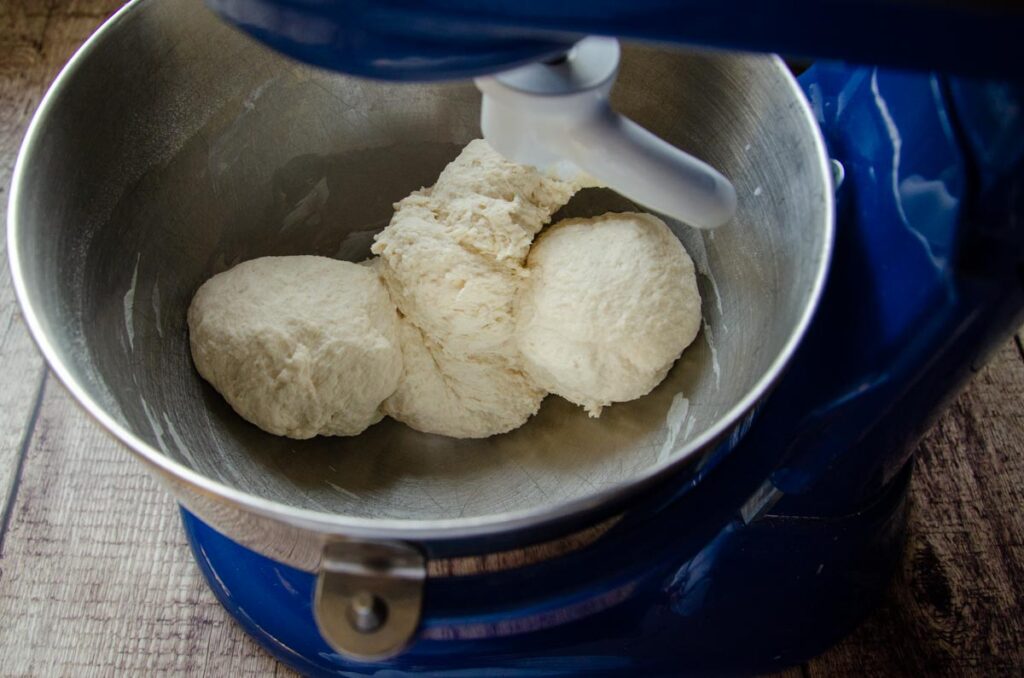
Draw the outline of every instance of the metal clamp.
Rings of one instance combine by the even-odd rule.
[[[356,660],[369,661],[385,659],[396,655],[410,642],[419,625],[426,568],[422,553],[407,544],[390,542],[340,541],[325,545],[318,575],[313,607],[315,620],[322,636],[339,653]]]

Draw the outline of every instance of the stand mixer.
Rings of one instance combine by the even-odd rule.
[[[56,338],[73,297],[41,292],[53,277],[29,231],[37,180],[47,169],[43,147],[60,99],[48,96],[25,144],[12,192],[12,270],[29,325],[55,371],[90,412],[152,465],[185,505],[181,516],[197,561],[216,596],[241,625],[281,661],[309,675],[373,675],[383,671],[514,675],[744,673],[781,669],[816,655],[847,633],[876,605],[899,559],[904,538],[913,444],[948,398],[1022,319],[1024,308],[1024,92],[1015,80],[1023,55],[1021,11],[994,3],[817,2],[767,3],[564,2],[286,2],[275,0],[209,0],[210,7],[252,35],[293,57],[346,73],[395,80],[475,78],[484,95],[483,134],[514,159],[567,171],[587,170],[636,202],[706,229],[708,239],[727,237],[717,227],[763,193],[737,178],[742,162],[723,172],[622,122],[616,154],[594,158],[598,144],[573,145],[580,121],[545,132],[522,121],[561,95],[598,92],[599,118],[612,121],[604,100],[618,61],[618,43],[591,35],[860,59],[889,65],[942,69],[943,75],[819,61],[798,78],[829,154],[812,130],[793,138],[806,148],[786,170],[832,175],[836,234],[796,233],[819,264],[805,274],[807,318],[798,312],[775,361],[728,426],[708,430],[700,455],[645,477],[629,494],[583,494],[570,510],[543,521],[517,517],[500,529],[483,519],[457,531],[442,519],[423,529],[353,520],[331,535],[307,512],[292,515],[288,529],[270,519],[272,505],[225,492],[179,466],[146,451],[159,446],[126,421],[151,419],[154,397],[139,377],[109,406],[89,380],[99,373],[112,391],[123,354],[114,351],[92,372]],[[115,299],[151,283],[136,258],[134,272],[99,258],[84,275]],[[552,91],[535,73],[556,71],[590,48],[605,68],[577,89]],[[773,62],[723,58],[722,76],[772,76]],[[158,25],[159,2],[143,2],[112,20],[109,34],[136,15],[142,28]],[[833,203],[810,190],[803,207],[832,227]],[[782,109],[759,92],[750,107],[770,129]],[[312,188],[298,207],[310,213],[322,175],[301,164]],[[120,335],[97,329],[84,343],[115,345]],[[179,168],[181,174],[220,176],[212,163]],[[616,174],[615,160],[638,149],[627,174]],[[176,459],[185,466],[192,441],[186,431]],[[288,174],[273,183],[284,196],[298,180]],[[374,108],[355,83],[346,81],[362,107]],[[783,265],[773,275],[777,287],[790,283]],[[533,94],[524,111],[501,109]],[[224,182],[213,193],[229,197],[237,185]],[[258,461],[271,473],[279,457],[265,456]],[[677,63],[710,66],[718,56]],[[878,40],[862,41],[865,27],[877,29]],[[445,109],[440,95],[423,117]],[[996,78],[972,79],[947,74],[953,71]],[[230,164],[215,143],[209,155]],[[592,138],[614,140],[605,126]],[[945,49],[953,37],[969,49]],[[155,373],[175,366],[155,359]],[[159,213],[148,205],[127,215]],[[137,324],[133,342],[147,341]],[[702,288],[706,308],[716,303]]]

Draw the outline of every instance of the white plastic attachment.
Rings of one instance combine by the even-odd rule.
[[[617,39],[589,37],[576,44],[562,59],[547,63],[534,63],[493,76],[475,80],[483,95],[481,122],[484,137],[494,149],[513,161],[557,172],[566,178],[582,170],[609,187],[644,206],[700,228],[714,228],[732,219],[736,208],[736,194],[731,182],[711,166],[675,147],[611,109],[609,95],[619,68],[620,49]]]

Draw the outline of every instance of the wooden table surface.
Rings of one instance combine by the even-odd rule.
[[[44,365],[21,322],[7,272],[0,276],[0,675],[144,675],[167,672],[217,676],[291,674],[267,655],[236,626],[206,587],[188,551],[173,502],[140,465],[81,413]],[[858,631],[823,656],[789,672],[793,675],[946,675],[1023,673],[1024,665],[1024,348],[1019,335],[1001,348],[921,443],[914,482],[911,537],[902,568],[883,605]],[[15,156],[28,121],[46,87],[77,46],[120,4],[115,0],[0,0],[0,193],[5,203]]]

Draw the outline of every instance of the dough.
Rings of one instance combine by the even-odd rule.
[[[397,312],[374,267],[314,256],[260,257],[212,277],[197,290],[188,312],[191,352],[199,373],[217,389],[241,416],[270,433],[301,439],[322,435],[356,435],[382,418],[380,403],[396,389],[402,369]]]
[[[592,178],[582,175],[569,182],[540,172],[533,168],[508,161],[482,140],[474,140],[467,145],[456,159],[446,167],[433,187],[413,194],[399,204],[399,211],[414,207],[421,209],[428,206],[445,228],[451,238],[471,251],[478,252],[517,271],[527,256],[535,235],[550,221],[552,214],[564,205],[583,187],[597,185]]]
[[[405,369],[398,389],[384,404],[385,413],[419,430],[457,437],[484,437],[517,428],[536,412],[545,393],[526,378],[515,342],[514,303],[525,274],[523,264],[535,235],[586,181],[564,181],[506,160],[480,139],[469,143],[458,158],[446,167],[433,187],[418,191],[399,202],[389,226],[376,237],[373,252],[381,256],[381,275],[408,325],[402,332]]]
[[[381,257],[357,264],[314,256],[267,257],[246,262],[210,279],[197,291],[188,312],[191,350],[197,369],[243,417],[268,432],[295,438],[358,434],[387,414],[417,430],[461,438],[481,438],[515,429],[536,413],[548,390],[584,406],[595,417],[609,403],[640,398],[660,382],[699,329],[701,317],[693,263],[665,223],[647,214],[609,214],[593,219],[569,219],[554,226],[534,244],[534,237],[564,203],[591,180],[566,181],[508,161],[477,139],[443,170],[434,187],[418,190],[398,203],[390,225],[376,237],[372,250]]]
[[[494,258],[466,249],[447,235],[444,226],[436,220],[401,210],[395,214],[389,227],[379,235],[373,251],[381,254],[380,271],[394,301],[403,315],[434,341],[445,346],[449,352],[457,355],[489,351],[500,351],[514,333],[513,309],[515,294],[524,270],[495,265]]]
[[[611,213],[591,219],[567,219],[551,227],[534,245],[527,262],[530,275],[518,298],[516,337],[528,375],[541,387],[583,406],[591,416],[598,417],[602,408],[614,402],[634,400],[648,393],[662,381],[679,355],[695,339],[701,323],[700,300],[692,261],[670,229],[656,216],[638,213]]]
[[[546,393],[535,385],[519,368],[500,353],[486,353],[453,357],[404,318],[399,325],[405,372],[398,388],[382,405],[385,413],[417,430],[460,438],[479,438],[509,431],[518,427],[537,411]]]
[[[445,346],[449,353],[458,354],[494,349],[509,340],[513,332],[512,314],[516,290],[524,274],[523,264],[535,235],[582,185],[578,183],[563,181],[506,160],[481,140],[474,140],[443,170],[433,188],[420,189],[398,203],[388,227],[376,236],[372,251],[382,257],[381,273],[401,313],[433,340]]]

